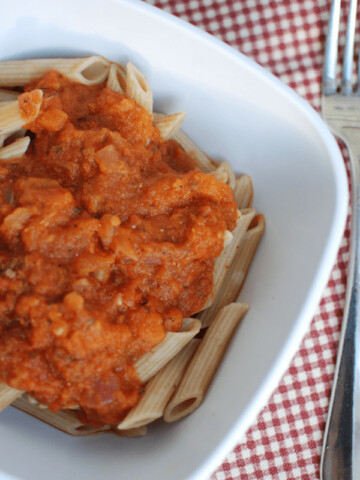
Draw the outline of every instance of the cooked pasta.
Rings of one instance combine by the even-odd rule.
[[[213,288],[212,292],[202,309],[205,309],[211,306],[222,286],[224,282],[229,269],[238,251],[240,245],[250,223],[256,213],[254,209],[246,209],[241,211],[239,217],[236,227],[232,233],[232,241],[223,250],[220,256],[215,261],[213,279]]]
[[[166,407],[164,414],[164,420],[167,422],[173,422],[190,414],[198,407],[203,400],[210,383],[216,371],[225,352],[227,346],[235,330],[249,307],[245,304],[237,303],[232,303],[221,310],[217,315],[206,332],[198,348],[186,369],[185,373],[178,386],[174,395]]]
[[[126,94],[137,103],[147,110],[151,115],[153,111],[153,97],[152,90],[149,83],[145,77],[130,61],[127,65],[126,71],[127,75],[126,80]]]
[[[154,114],[154,125],[158,128],[163,139],[167,140],[173,137],[175,133],[179,130],[185,118],[186,114],[185,112],[181,112],[174,114],[170,115],[166,115]]]
[[[115,63],[111,63],[108,76],[107,83],[107,87],[116,92],[121,94],[125,93],[127,89],[126,84],[126,72],[124,68],[120,65]]]
[[[146,425],[163,416],[165,408],[169,401],[183,375],[185,369],[190,359],[201,341],[198,339],[193,339],[172,358],[147,384],[144,392],[139,402],[129,413],[125,418],[117,427],[120,430],[132,428],[137,428],[141,426]]]
[[[30,143],[30,137],[25,137],[16,139],[16,140],[7,146],[0,149],[0,160],[4,161],[9,160],[20,157],[24,155]]]
[[[196,166],[201,170],[206,173],[212,172],[217,166],[216,162],[212,160],[197,146],[194,143],[182,130],[178,130],[173,136],[172,138],[178,142],[181,146],[193,159]]]
[[[43,91],[38,89],[31,92],[21,94],[16,100],[0,105],[0,135],[12,134],[28,123],[34,120],[39,114],[43,96]]]
[[[72,80],[88,85],[98,84],[102,82],[107,78],[109,69],[109,61],[100,56],[93,56],[84,58],[61,58],[35,59],[6,61],[0,62],[0,85],[8,87],[18,86],[24,86],[34,79],[39,78],[50,69],[58,71]]]
[[[0,412],[6,408],[6,407],[14,402],[14,400],[18,398],[22,393],[21,391],[14,389],[3,383],[0,383]]]
[[[247,175],[242,175],[235,179],[235,184],[233,189],[234,191],[234,197],[238,207],[240,209],[250,208],[252,204],[253,194],[253,187],[251,177]]]
[[[142,382],[145,383],[150,379],[165,365],[200,331],[200,321],[192,318],[184,318],[181,332],[168,332],[164,340],[151,351],[143,356],[135,364],[138,375]]]
[[[19,95],[19,92],[5,89],[0,89],[0,102],[11,101],[13,101],[17,99]]]
[[[169,423],[187,415],[200,405],[230,340],[248,307],[245,303],[235,303],[264,230],[264,217],[252,209],[253,185],[249,175],[236,176],[228,162],[218,164],[208,156],[181,130],[185,112],[166,115],[153,113],[153,93],[147,78],[130,62],[125,67],[99,56],[85,58],[28,60],[0,62],[0,99],[0,170],[15,172],[14,180],[4,186],[0,236],[10,250],[21,245],[26,254],[23,258],[9,258],[0,276],[11,296],[8,308],[16,308],[15,322],[32,327],[31,343],[38,353],[52,345],[61,345],[52,364],[61,366],[54,376],[44,367],[50,380],[44,389],[31,378],[31,373],[17,367],[2,376],[10,384],[0,383],[0,411],[11,405],[73,436],[82,436],[110,432],[131,438],[147,434],[147,425],[160,418]],[[84,372],[93,368],[96,382],[86,384]],[[55,390],[55,384],[62,375],[69,389]],[[57,391],[58,399],[51,404],[47,399]],[[80,394],[73,378],[79,379],[83,389]],[[77,95],[71,96],[76,81]],[[74,105],[80,97],[79,112]],[[18,298],[16,291],[28,293]],[[27,278],[27,289],[20,285]],[[87,398],[91,407],[82,403]]]
[[[226,276],[224,282],[215,299],[212,305],[198,314],[198,317],[201,321],[202,328],[207,328],[211,323],[221,309],[232,302],[236,301],[243,285],[260,240],[264,232],[265,226],[264,215],[257,215],[251,222],[244,236],[238,252],[234,258]]]

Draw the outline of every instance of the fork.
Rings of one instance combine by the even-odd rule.
[[[333,0],[330,13],[329,24],[325,49],[324,69],[322,83],[322,116],[334,134],[344,142],[349,152],[351,169],[352,215],[349,267],[345,307],[333,384],[324,436],[320,465],[320,480],[360,480],[360,474],[360,134],[360,86],[355,90],[352,77],[354,61],[354,41],[357,10],[357,0],[351,0],[349,6],[341,85],[339,90],[336,77],[339,26],[340,22],[341,0]]]

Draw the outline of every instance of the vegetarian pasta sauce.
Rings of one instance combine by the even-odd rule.
[[[237,209],[231,188],[194,168],[192,158],[174,141],[164,141],[152,121],[154,117],[132,100],[101,85],[90,86],[74,83],[55,71],[49,71],[25,90],[41,89],[43,93],[41,114],[27,126],[32,140],[25,156],[0,165],[0,380],[15,388],[25,391],[54,411],[77,407],[81,421],[94,425],[118,423],[139,398],[142,386],[133,363],[163,340],[167,332],[180,330],[184,318],[200,310],[212,290],[214,260],[223,250],[225,231],[235,228]]]

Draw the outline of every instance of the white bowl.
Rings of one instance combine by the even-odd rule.
[[[241,298],[251,304],[251,309],[236,334],[202,405],[194,414],[176,424],[166,425],[157,422],[145,438],[123,439],[112,435],[84,438],[72,438],[12,408],[0,414],[0,477],[33,480],[74,478],[85,479],[197,480],[206,478],[249,427],[279,381],[307,329],[331,270],[343,232],[348,202],[347,184],[343,161],[335,141],[317,114],[293,92],[261,68],[228,46],[195,28],[143,3],[124,0],[63,0],[59,2],[18,0],[14,2],[0,1],[0,59],[9,59],[39,56],[70,56],[97,53],[121,62],[132,61],[145,73],[153,87],[157,109],[165,112],[188,111],[184,129],[213,158],[228,160],[238,172],[248,172],[254,180],[256,208],[265,214],[267,223],[266,231]]]

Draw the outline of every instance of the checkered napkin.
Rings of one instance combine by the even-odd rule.
[[[211,480],[235,479],[248,480],[315,480],[319,478],[319,463],[322,438],[331,388],[344,303],[347,265],[349,252],[349,223],[341,244],[336,263],[310,328],[292,362],[273,395],[245,436],[213,474]],[[203,29],[233,46],[266,68],[295,90],[317,110],[320,105],[320,84],[324,38],[331,0],[146,0],[147,2]],[[343,150],[344,158],[347,163],[347,153]]]

